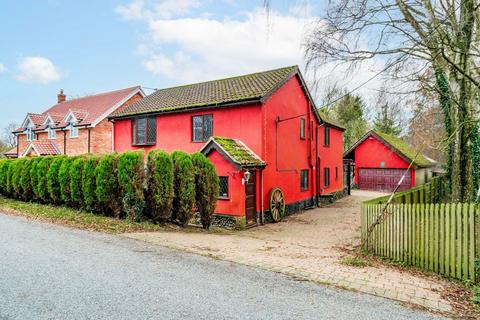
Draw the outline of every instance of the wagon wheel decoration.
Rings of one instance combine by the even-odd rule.
[[[278,222],[278,221],[282,220],[285,215],[285,200],[284,195],[281,189],[277,188],[275,188],[271,191],[270,196],[270,210],[274,222]]]

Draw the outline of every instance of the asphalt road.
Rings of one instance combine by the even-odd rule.
[[[379,298],[330,288],[306,282],[297,281],[281,275],[235,264],[169,250],[120,237],[87,232],[25,220],[21,218],[0,214],[0,319],[330,319],[435,319],[432,315],[406,308],[394,302]]]

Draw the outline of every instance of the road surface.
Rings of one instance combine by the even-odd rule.
[[[74,230],[58,226],[29,221],[24,218],[0,214],[0,319],[331,319],[436,319],[434,315],[406,308],[394,302],[372,296],[334,289],[307,282],[297,281],[281,275],[235,264],[170,250],[117,236]]]

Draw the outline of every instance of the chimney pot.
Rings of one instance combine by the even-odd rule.
[[[61,103],[66,101],[66,95],[64,93],[63,89],[61,89],[59,94],[57,95],[58,103]]]

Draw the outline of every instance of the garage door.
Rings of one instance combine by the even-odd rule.
[[[400,180],[405,171],[404,169],[393,169],[371,168],[359,168],[359,188],[362,189],[389,192],[393,191],[396,186]],[[403,191],[411,188],[411,173],[409,172],[407,173],[398,191]]]

